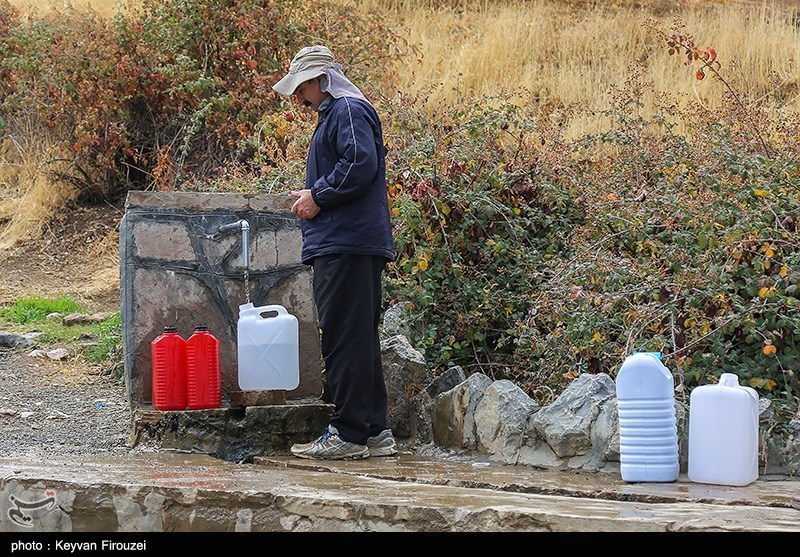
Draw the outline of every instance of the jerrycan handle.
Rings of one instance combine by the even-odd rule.
[[[268,305],[254,308],[253,312],[261,317],[263,313],[270,312],[277,312],[278,316],[284,315],[288,315],[287,310],[283,306],[279,305]]]

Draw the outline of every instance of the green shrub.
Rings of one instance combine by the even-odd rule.
[[[796,410],[800,388],[796,377],[800,371],[800,241],[796,225],[800,207],[800,158],[796,139],[800,121],[789,118],[762,128],[771,139],[772,158],[765,157],[760,140],[741,125],[740,105],[717,115],[665,106],[660,114],[645,119],[640,112],[641,84],[631,82],[608,111],[613,123],[606,132],[569,144],[559,138],[558,114],[525,110],[495,98],[444,108],[429,117],[410,100],[381,107],[388,114],[389,188],[398,258],[388,269],[384,286],[388,303],[409,302],[412,342],[421,349],[435,373],[453,365],[513,380],[543,403],[551,401],[579,374],[604,372],[614,377],[620,364],[632,351],[660,351],[678,380],[678,391],[686,396],[694,386],[716,381],[722,372],[734,373],[760,394]],[[690,133],[678,135],[673,132],[678,117],[691,127]]]
[[[109,199],[130,188],[180,189],[184,183],[207,182],[237,167],[253,177],[274,163],[287,144],[281,132],[287,122],[281,113],[284,103],[272,90],[298,48],[317,42],[329,45],[354,78],[372,88],[390,75],[384,69],[397,37],[375,16],[368,16],[344,2],[281,0],[142,0],[137,7],[108,20],[87,9],[68,8],[50,11],[40,18],[21,19],[8,3],[0,4],[0,89],[0,112],[7,134],[18,135],[31,132],[50,135],[60,146],[60,156],[73,162],[77,171],[66,178],[78,182],[86,196]]]
[[[580,224],[584,215],[574,202],[576,195],[574,177],[559,153],[557,131],[507,100],[500,98],[444,108],[429,118],[408,103],[384,106],[391,140],[387,169],[398,260],[389,266],[385,289],[390,302],[410,302],[413,343],[422,349],[427,361],[436,368],[459,364],[469,372],[480,370],[497,378],[514,376],[512,357],[517,347],[515,332],[530,308],[531,298],[544,278],[542,271],[546,261],[567,253],[564,231]]]
[[[800,171],[797,142],[785,141],[800,127],[797,121],[783,121],[784,133],[772,133],[774,158],[766,158],[759,140],[740,128],[741,114],[682,114],[694,126],[691,138],[671,134],[667,116],[644,120],[637,111],[634,94],[611,110],[618,122],[610,132],[587,138],[573,164],[585,169],[581,198],[586,213],[585,224],[570,234],[569,251],[549,262],[545,280],[525,321],[515,332],[518,340],[517,369],[534,378],[534,385],[547,384],[557,393],[580,372],[605,372],[613,375],[631,351],[662,351],[666,364],[679,378],[679,392],[687,393],[695,386],[715,381],[723,371],[733,373],[763,396],[797,403],[800,357],[800,299],[796,288],[800,277],[800,247],[796,220],[800,210]]]

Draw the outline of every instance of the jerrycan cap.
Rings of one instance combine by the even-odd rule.
[[[208,329],[207,325],[203,324],[199,324],[201,325],[197,325],[194,330],[197,331],[208,331]]]
[[[718,385],[722,386],[733,387],[740,387],[739,383],[738,376],[732,373],[723,373],[720,377]]]
[[[177,328],[174,326],[165,326],[164,329],[164,333],[173,333],[177,332]]]

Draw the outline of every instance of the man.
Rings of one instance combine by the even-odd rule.
[[[387,423],[387,397],[380,352],[378,330],[381,301],[381,275],[385,266],[395,255],[391,229],[385,174],[385,151],[380,120],[375,110],[358,88],[345,77],[330,50],[322,45],[302,48],[293,58],[288,74],[272,87],[279,94],[292,97],[297,106],[318,111],[318,122],[308,153],[305,189],[291,192],[296,199],[291,211],[301,219],[303,237],[302,262],[313,267],[313,288],[322,334],[322,353],[325,363],[328,390],[335,408],[328,425],[319,438],[310,443],[294,445],[291,450],[296,457],[315,459],[356,459],[397,454],[396,442]]]

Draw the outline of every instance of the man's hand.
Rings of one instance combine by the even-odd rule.
[[[315,202],[309,189],[302,189],[304,190],[291,192],[293,197],[297,198],[292,207],[291,212],[298,217],[306,220],[310,220],[316,217],[320,210],[320,207]]]

